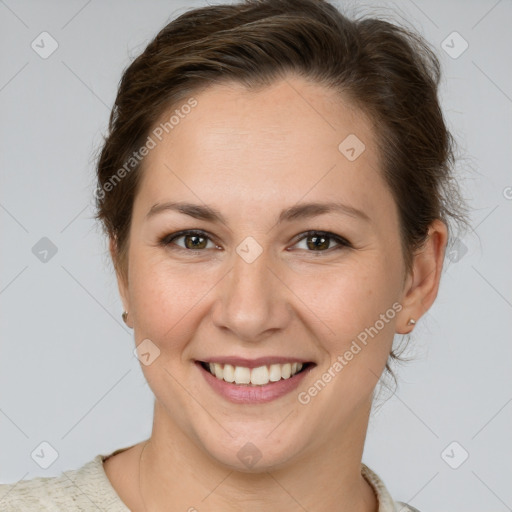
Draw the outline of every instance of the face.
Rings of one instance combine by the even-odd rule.
[[[246,455],[260,457],[258,469],[282,466],[321,450],[351,433],[364,430],[374,388],[389,355],[406,283],[396,204],[381,174],[374,133],[366,117],[329,90],[293,76],[254,93],[238,85],[216,85],[195,96],[197,103],[146,156],[141,184],[134,205],[129,244],[127,280],[120,280],[121,295],[133,326],[136,344],[145,341],[152,363],[141,367],[158,403],[155,423],[170,432],[180,432],[197,450],[230,467],[250,471]]]

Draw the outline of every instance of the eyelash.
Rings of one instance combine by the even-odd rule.
[[[207,249],[188,249],[175,245],[175,247],[170,247],[175,240],[188,236],[199,236],[215,243],[212,239],[206,232],[199,230],[185,230],[182,231],[166,235],[159,239],[159,245],[175,250],[198,254],[206,250]],[[303,233],[295,240],[294,245],[311,236],[320,236],[334,241],[340,245],[333,247],[329,247],[329,249],[316,251],[312,250],[306,250],[306,252],[315,253],[328,253],[345,248],[351,248],[352,246],[350,242],[344,238],[333,233],[323,231],[311,230]]]

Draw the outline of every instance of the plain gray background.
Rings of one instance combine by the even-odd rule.
[[[99,453],[105,454],[147,438],[151,431],[153,399],[133,352],[132,332],[121,321],[122,310],[105,240],[93,219],[94,156],[102,138],[122,71],[168,21],[190,8],[207,4],[202,1],[82,1],[52,2],[0,0],[0,131],[0,215],[2,234],[0,277],[0,483],[56,474],[80,466]],[[399,2],[348,3],[348,12],[401,16],[432,42],[443,64],[442,101],[449,125],[464,157],[457,166],[464,192],[471,205],[473,230],[458,242],[447,260],[438,300],[416,327],[409,352],[416,360],[397,370],[399,389],[371,417],[363,461],[381,476],[395,499],[408,502],[423,511],[512,511],[512,349],[511,338],[512,316],[512,173],[511,1],[409,0]],[[44,60],[30,45],[45,30],[58,44],[56,51]],[[49,442],[59,456],[46,470],[30,455]],[[47,237],[58,252],[42,253]],[[51,49],[51,39],[45,39],[45,50]]]

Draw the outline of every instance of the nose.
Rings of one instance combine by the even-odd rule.
[[[220,283],[216,290],[217,295],[212,315],[213,322],[218,328],[231,333],[237,340],[250,343],[261,341],[266,338],[285,328],[291,322],[292,311],[290,300],[290,292],[281,279],[277,277],[279,273],[278,265],[272,263],[264,250],[254,261],[248,262],[237,253],[233,253],[233,264],[231,269]]]

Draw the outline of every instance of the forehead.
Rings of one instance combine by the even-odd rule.
[[[370,145],[373,135],[369,120],[359,109],[342,99],[340,94],[321,85],[296,77],[288,77],[265,87],[250,90],[241,84],[232,82],[211,86],[194,97],[197,104],[188,114],[174,117],[175,125],[166,129],[163,135],[169,148],[178,149],[185,141],[188,145],[199,144],[204,151],[215,149],[246,150],[247,154],[259,153],[262,158],[268,157],[271,150],[288,156],[292,153],[300,157],[304,150],[318,148],[318,152],[328,150],[337,156],[339,142],[350,133],[356,133]],[[159,119],[162,126],[169,118],[169,111]],[[181,109],[185,110],[185,100],[173,111],[178,114]],[[266,147],[269,151],[261,152]]]
[[[180,103],[164,114],[155,126],[160,126],[160,140],[153,136],[156,144],[146,157],[139,195],[146,202],[163,200],[178,195],[216,205],[236,202],[261,206],[263,200],[270,207],[272,202],[292,204],[304,199],[345,200],[349,203],[357,203],[360,209],[372,209],[376,199],[391,199],[380,170],[375,138],[370,121],[364,114],[332,90],[296,77],[290,77],[252,92],[240,84],[232,83],[212,86],[193,96],[196,103],[193,108],[180,108]]]

